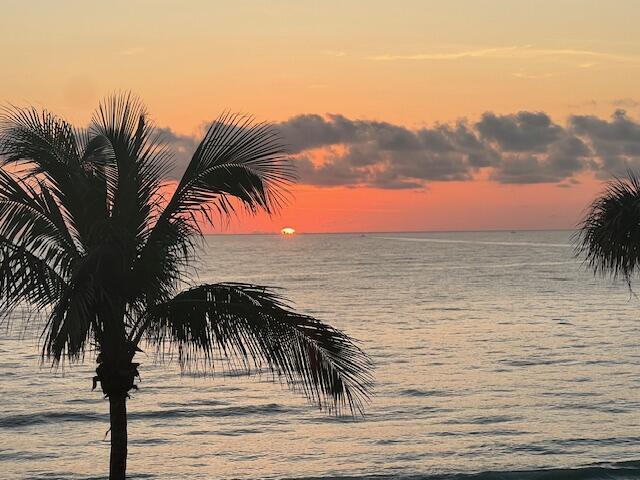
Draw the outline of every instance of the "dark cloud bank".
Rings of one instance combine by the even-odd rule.
[[[629,168],[640,168],[640,124],[629,117],[624,110],[618,110],[608,119],[585,115],[572,115],[565,125],[556,124],[546,113],[525,111],[507,115],[498,115],[487,111],[476,123],[464,121],[415,130],[385,122],[348,119],[341,115],[300,115],[275,125],[282,134],[297,165],[301,183],[324,186],[355,186],[362,185],[391,189],[424,188],[429,181],[469,180],[482,169],[486,169],[494,181],[509,184],[555,183],[565,187],[575,183],[575,175],[590,170],[601,178],[623,173]],[[163,135],[175,150],[178,165],[184,166],[197,145],[196,138],[177,135],[169,129],[162,129]],[[310,149],[325,148],[324,163],[319,165],[311,161]]]

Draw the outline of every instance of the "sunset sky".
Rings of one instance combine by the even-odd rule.
[[[291,203],[277,218],[243,218],[226,228],[226,232],[277,231],[286,224],[302,232],[355,231],[573,228],[606,178],[640,162],[640,2],[634,1],[326,1],[249,1],[245,2],[181,1],[114,1],[108,5],[91,2],[9,1],[3,1],[0,19],[0,102],[45,107],[80,125],[86,124],[99,99],[117,90],[132,90],[144,100],[153,118],[175,148],[178,164],[183,165],[205,126],[223,110],[242,111],[275,123],[289,144],[300,178]]]

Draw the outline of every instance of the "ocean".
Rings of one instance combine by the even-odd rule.
[[[240,281],[280,287],[297,308],[340,328],[359,340],[375,364],[376,388],[363,418],[336,417],[318,410],[265,375],[249,377],[236,370],[204,378],[195,374],[181,376],[176,365],[156,365],[152,350],[139,355],[141,374],[140,389],[129,402],[129,474],[131,479],[254,479],[258,478],[449,479],[640,479],[640,301],[624,282],[595,277],[575,258],[569,231],[520,231],[516,232],[392,233],[299,235],[285,238],[272,235],[221,235],[207,237],[198,274],[200,282]],[[37,330],[1,332],[0,336],[0,479],[105,479],[108,465],[108,405],[98,391],[90,391],[95,359],[89,354],[84,365],[69,365],[57,372],[39,365]]]

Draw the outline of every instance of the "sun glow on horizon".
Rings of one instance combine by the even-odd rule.
[[[294,229],[290,227],[285,227],[281,229],[280,233],[284,236],[291,236],[295,234],[296,233],[295,229]]]

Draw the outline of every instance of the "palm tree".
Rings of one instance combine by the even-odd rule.
[[[352,414],[361,413],[372,382],[369,359],[348,335],[309,316],[297,313],[270,288],[240,283],[193,285],[189,276],[202,234],[201,225],[230,217],[239,207],[251,213],[276,211],[285,198],[287,185],[294,181],[294,171],[272,126],[238,115],[224,114],[210,126],[169,199],[162,196],[171,161],[169,150],[151,124],[141,103],[130,94],[118,94],[107,99],[98,106],[87,129],[79,130],[50,112],[9,107],[0,114],[0,299],[4,313],[31,306],[29,319],[42,321],[42,358],[54,364],[83,361],[86,351],[95,351],[97,364],[94,389],[98,382],[109,401],[111,441],[110,479],[125,479],[127,448],[126,401],[135,385],[139,365],[133,358],[144,344],[155,350],[160,360],[174,356],[184,370],[195,365],[211,369],[216,358],[239,363],[245,368],[270,371],[322,407],[338,412],[348,407]]]
[[[628,170],[626,177],[617,177],[609,182],[605,190],[591,205],[576,235],[577,253],[585,258],[588,266],[597,274],[609,275],[624,278],[630,286],[632,277],[640,266],[640,177]]]

